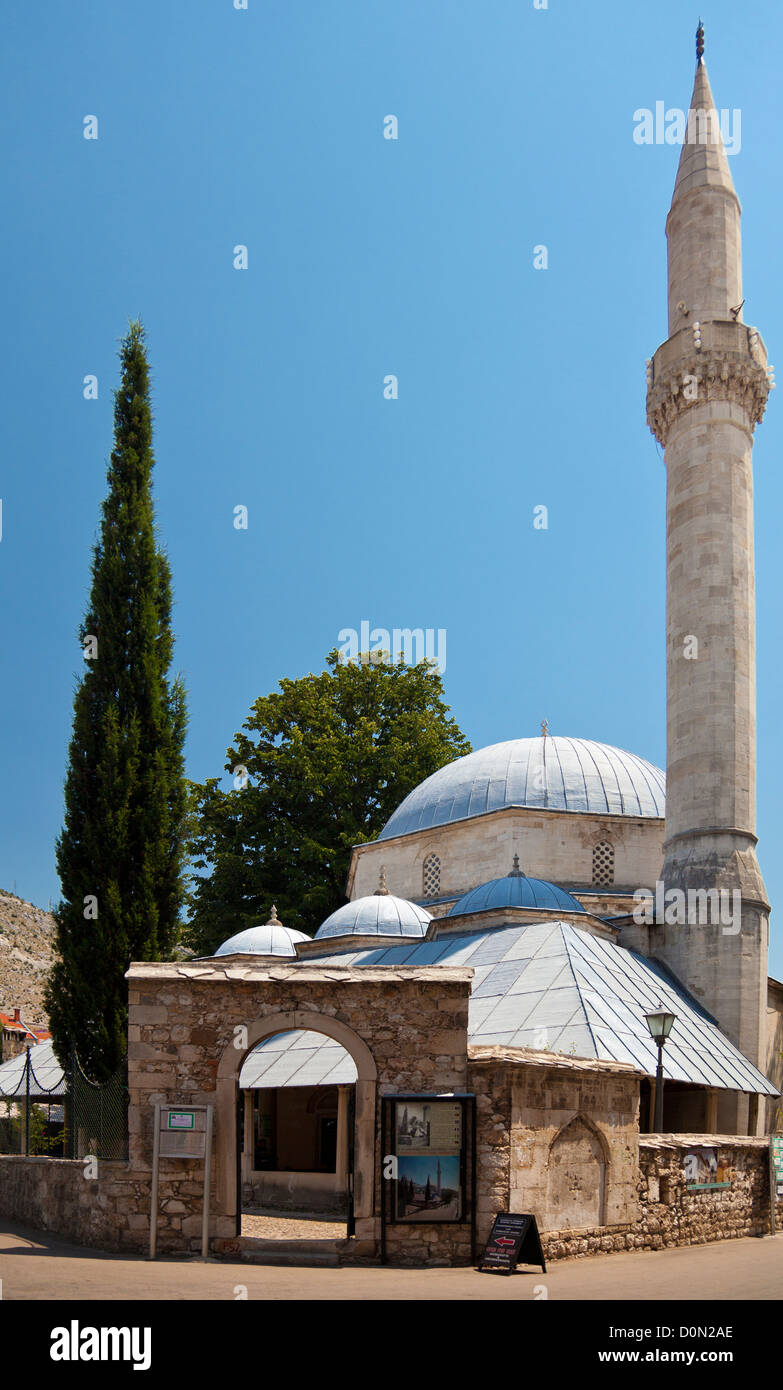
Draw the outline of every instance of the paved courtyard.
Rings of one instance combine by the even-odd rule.
[[[261,1301],[346,1300],[510,1300],[558,1299],[567,1300],[780,1300],[783,1295],[783,1235],[653,1252],[626,1253],[555,1262],[546,1273],[530,1268],[509,1277],[463,1269],[404,1270],[385,1268],[339,1269],[275,1268],[239,1263],[162,1260],[152,1264],[140,1256],[118,1256],[78,1247],[33,1230],[3,1221],[0,1231],[0,1275],[3,1300],[234,1300],[245,1297]]]

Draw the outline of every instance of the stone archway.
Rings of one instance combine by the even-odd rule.
[[[295,1030],[318,1032],[339,1042],[351,1056],[357,1069],[355,1089],[354,1160],[354,1210],[357,1237],[373,1234],[373,1211],[377,1070],[372,1053],[362,1038],[347,1025],[330,1015],[312,1010],[298,1010],[275,1013],[258,1019],[246,1027],[246,1046],[238,1049],[230,1042],[224,1047],[217,1067],[216,1102],[216,1131],[217,1137],[216,1165],[220,1209],[226,1216],[237,1217],[236,1166],[238,1162],[235,1117],[237,1083],[243,1062],[258,1044],[274,1034]]]
[[[577,1113],[561,1127],[550,1145],[547,1170],[546,1228],[557,1230],[603,1226],[605,1222],[607,1168],[610,1160],[605,1138],[583,1114]]]
[[[235,1242],[237,1215],[237,1097],[240,1067],[254,1046],[282,1030],[316,1031],[341,1044],[356,1065],[353,1187],[356,1240],[371,1254],[379,1234],[382,1174],[379,1094],[464,1092],[467,1080],[467,1029],[471,971],[462,967],[348,966],[304,961],[280,964],[246,955],[189,962],[133,963],[129,970],[129,1114],[130,1160],[133,1169],[149,1172],[154,1145],[154,1105],[214,1107],[212,1238]],[[200,1160],[161,1159],[162,1199],[158,1223],[159,1242],[169,1251],[199,1248],[201,1227]],[[400,1245],[422,1247],[422,1235],[401,1230]],[[443,1233],[438,1233],[438,1253],[446,1246]]]

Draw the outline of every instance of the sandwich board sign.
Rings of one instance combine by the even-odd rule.
[[[495,1216],[492,1229],[481,1258],[477,1267],[479,1271],[498,1270],[510,1275],[518,1263],[540,1264],[545,1274],[546,1268],[535,1216],[528,1213],[500,1213]]]

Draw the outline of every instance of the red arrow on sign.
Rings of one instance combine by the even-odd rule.
[[[502,1237],[496,1237],[495,1244],[499,1246],[513,1246],[515,1243],[513,1239],[506,1238]]]

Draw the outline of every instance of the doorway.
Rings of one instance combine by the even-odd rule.
[[[314,1030],[288,1030],[263,1039],[245,1058],[237,1079],[237,1234],[246,1248],[276,1244],[295,1254],[294,1246],[307,1246],[308,1253],[325,1252],[354,1233],[353,1190],[356,1066],[348,1051],[334,1039]]]

